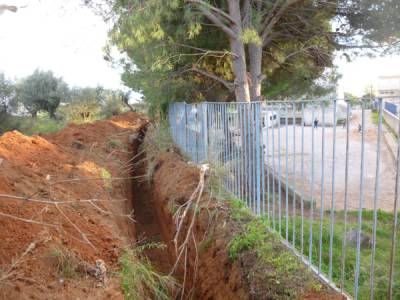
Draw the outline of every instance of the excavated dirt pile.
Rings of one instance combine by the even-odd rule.
[[[123,299],[118,280],[112,276],[106,277],[118,268],[118,260],[124,247],[128,246],[134,236],[134,225],[131,214],[130,161],[138,145],[129,143],[136,139],[140,131],[147,125],[148,121],[145,116],[134,113],[129,113],[107,120],[81,125],[71,125],[58,133],[40,136],[26,136],[16,131],[6,133],[0,137],[0,299],[100,299],[105,298]]]

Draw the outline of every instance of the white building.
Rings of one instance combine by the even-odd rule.
[[[400,100],[400,75],[391,75],[389,76],[380,76],[378,79],[378,97],[385,98],[389,101],[390,101],[390,99],[396,100]]]

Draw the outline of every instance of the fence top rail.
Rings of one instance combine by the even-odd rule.
[[[319,103],[330,102],[341,101],[350,102],[354,101],[353,99],[341,98],[336,98],[322,97],[318,99],[296,99],[276,100],[254,101],[249,102],[241,101],[233,101],[229,102],[225,101],[224,102],[214,101],[206,101],[195,103],[187,103],[184,101],[171,102],[173,103],[192,104],[203,104],[201,103],[210,104],[238,104],[261,103],[265,103],[269,104],[269,103],[273,104],[286,103]],[[400,103],[400,95],[393,95],[389,96],[375,96],[370,99],[376,100],[381,99],[391,101],[395,103]],[[369,97],[358,97],[354,98],[361,103],[362,99],[369,99]]]

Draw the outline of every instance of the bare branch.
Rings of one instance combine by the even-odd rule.
[[[17,217],[12,215],[0,212],[0,216],[7,217],[16,220],[28,223],[30,223],[45,226],[56,228],[60,227],[54,224],[46,223],[37,221],[24,218]]]

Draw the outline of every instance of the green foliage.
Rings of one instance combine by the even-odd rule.
[[[375,299],[385,299],[388,286],[387,278],[389,271],[389,265],[393,217],[393,213],[390,213],[378,210],[377,215],[377,234],[375,262],[375,285],[374,292]],[[340,211],[335,213],[335,223],[333,235],[332,254],[332,264],[333,268],[332,276],[335,283],[340,284],[341,257],[344,227],[344,212]],[[312,237],[312,261],[314,265],[318,265],[319,261],[319,240],[320,220],[315,218],[313,222],[307,219],[303,220],[304,228],[304,253],[307,257],[309,253],[308,242],[311,235]],[[361,262],[359,282],[359,299],[370,299],[370,281],[371,248],[361,248],[360,264]],[[348,293],[352,294],[354,290],[354,281],[356,258],[357,253],[356,247],[352,246],[347,243],[346,252],[345,277],[345,289]],[[322,272],[327,275],[329,268],[330,223],[329,213],[326,213],[322,225]],[[295,228],[297,235],[295,243],[296,249],[301,253],[301,242],[300,235],[302,222],[300,217],[289,218],[288,237],[289,243],[292,243],[293,227]],[[362,232],[367,236],[372,237],[373,223],[373,211],[367,210],[363,210],[363,219]],[[348,223],[347,231],[357,228],[357,211],[352,211],[348,213]],[[393,300],[400,297],[400,277],[397,275],[400,271],[396,269]],[[284,217],[282,223],[282,232],[286,232],[286,222]],[[400,266],[400,257],[396,257],[395,265]],[[312,235],[310,233],[310,228],[312,228]],[[400,237],[398,236],[398,242],[400,242]]]
[[[66,124],[64,121],[51,118],[47,113],[42,112],[38,114],[36,118],[16,116],[5,114],[0,123],[0,134],[9,131],[13,130],[17,130],[26,135],[37,135],[37,134],[54,132],[62,129]]]
[[[7,79],[6,78],[4,74],[0,72],[0,121],[2,116],[3,115],[7,113],[9,104],[14,93],[14,87],[12,83]]]
[[[398,13],[400,10],[400,1],[385,0],[381,1],[375,0],[355,0],[350,2],[342,0],[343,4],[340,9],[347,26],[341,26],[337,31],[343,32],[345,28],[351,34],[357,33],[357,35],[342,37],[342,41],[353,42],[359,43],[362,36],[361,43],[371,47],[363,50],[368,50],[369,54],[373,54],[382,53],[382,49],[385,54],[398,52],[400,48],[398,41],[400,37],[400,17]],[[355,54],[359,54],[358,48],[355,48]],[[385,47],[381,49],[375,47],[380,45]]]
[[[122,79],[129,86],[135,90],[142,91],[145,96],[145,101],[149,103],[150,113],[154,114],[159,111],[164,111],[168,102],[181,100],[191,102],[210,100],[228,101],[232,99],[233,94],[217,81],[190,70],[193,66],[229,81],[234,81],[228,38],[221,32],[206,25],[203,17],[196,12],[191,5],[185,5],[183,1],[168,1],[152,0],[145,3],[135,0],[129,1],[117,1],[113,8],[118,18],[114,24],[114,28],[110,36],[110,43],[116,45],[121,51],[126,53],[129,59],[122,61],[126,66]],[[294,38],[289,41],[279,41],[277,46],[265,50],[264,57],[263,73],[268,73],[268,79],[264,90],[275,90],[267,96],[302,94],[311,87],[321,86],[314,81],[323,74],[324,66],[329,65],[330,61],[328,55],[324,63],[313,58],[314,53],[312,49],[303,52],[302,49],[315,46],[318,41],[308,39],[300,43]],[[246,43],[260,44],[260,36],[254,28],[245,28],[240,38]],[[318,14],[313,21],[314,28],[325,27],[329,19],[329,14]],[[318,43],[320,48],[329,55],[333,49],[328,46],[325,39],[320,39]],[[291,78],[284,87],[282,78]],[[260,22],[255,15],[255,25]],[[299,52],[285,59],[288,55],[295,52]],[[281,88],[273,88],[278,84]]]
[[[68,122],[77,123],[81,123],[92,122],[101,118],[101,103],[103,99],[101,94],[103,90],[101,87],[96,88],[75,88],[71,90],[68,104],[59,111],[65,118]]]
[[[145,248],[160,247],[158,244],[152,244],[142,247],[138,247],[134,249],[128,250],[124,253],[120,261],[122,266],[121,275],[121,285],[125,295],[125,299],[131,300],[144,299],[157,299],[166,300],[173,299],[171,292],[177,285],[176,281],[171,276],[159,274],[151,264],[148,258],[144,256],[142,252]]]
[[[230,210],[230,214],[233,219],[237,221],[241,221],[248,220],[252,215],[251,211],[249,209],[245,203],[241,200],[235,199],[230,199],[229,202],[231,208]]]
[[[122,113],[126,110],[122,101],[122,97],[119,93],[115,92],[111,92],[105,100],[103,105],[102,106],[102,114],[105,118],[109,118],[113,116],[118,115]]]
[[[252,249],[259,243],[266,239],[266,230],[260,224],[258,220],[255,220],[247,224],[246,224],[244,232],[234,237],[231,241],[229,245],[229,257],[233,262],[238,258],[239,254],[246,250]]]
[[[119,149],[123,148],[123,145],[121,141],[119,140],[114,139],[110,139],[107,141],[107,145],[106,145],[109,150],[115,149]]]
[[[344,98],[345,100],[350,102],[351,105],[355,105],[360,103],[360,101],[358,97],[350,93],[346,92],[344,94]]]
[[[305,291],[316,285],[316,283],[310,273],[294,254],[283,245],[278,236],[269,231],[266,220],[255,218],[251,221],[243,224],[243,230],[233,237],[229,245],[229,257],[232,262],[240,258],[242,260],[253,259],[253,266],[249,273],[249,282],[257,287],[256,294],[261,296],[265,299],[295,299]]]
[[[101,168],[101,173],[100,175],[103,180],[105,189],[110,190],[112,189],[112,183],[111,181],[112,177],[108,170],[104,168]]]
[[[61,78],[56,78],[51,71],[44,71],[36,70],[33,74],[23,79],[17,86],[17,101],[22,104],[27,111],[34,117],[35,117],[40,110],[47,111],[52,118],[55,118],[55,112],[60,103],[68,97],[68,87]]]

